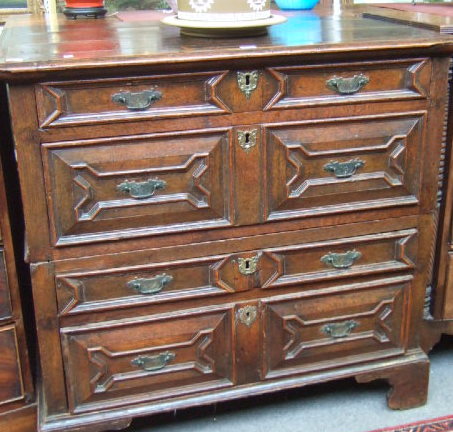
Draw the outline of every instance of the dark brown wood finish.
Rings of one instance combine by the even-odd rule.
[[[155,23],[127,23],[116,19],[44,22],[33,18],[20,17],[7,24],[0,51],[0,77],[8,82],[9,99],[25,215],[42,372],[40,431],[97,431],[125,427],[133,417],[265,393],[345,377],[356,377],[358,381],[386,378],[394,388],[391,408],[406,408],[424,403],[427,391],[428,361],[419,344],[425,290],[432,267],[432,246],[436,232],[438,176],[442,150],[442,124],[451,41],[432,32],[353,16],[319,15],[320,35],[308,41],[290,27],[305,16],[297,13],[262,37],[213,41],[179,36],[178,30]],[[253,74],[257,88],[241,90],[239,77]],[[27,53],[17,51],[17,44],[29,48]]]

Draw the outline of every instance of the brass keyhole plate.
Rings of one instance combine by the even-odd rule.
[[[250,71],[248,72],[237,72],[237,82],[240,90],[246,97],[246,99],[249,99],[253,91],[257,88],[259,76],[259,71]]]
[[[239,271],[242,275],[246,275],[247,276],[253,274],[257,271],[257,267],[260,256],[256,254],[256,256],[249,258],[238,258],[238,265]]]
[[[257,317],[257,308],[254,306],[249,305],[242,308],[238,309],[237,313],[237,317],[239,321],[249,327],[254,323]]]
[[[239,144],[241,148],[248,152],[257,144],[257,140],[258,130],[256,129],[250,129],[252,130],[242,131],[238,131],[237,134]]]

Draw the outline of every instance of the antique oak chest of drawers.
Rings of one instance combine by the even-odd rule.
[[[178,30],[151,22],[127,23],[115,19],[47,22],[20,17],[5,28],[0,75],[7,85],[27,233],[27,259],[31,268],[41,364],[40,428],[44,431],[95,431],[125,427],[133,417],[242,397],[346,377],[365,382],[384,377],[390,382],[389,407],[403,409],[425,403],[430,363],[418,344],[424,297],[431,270],[436,231],[437,194],[449,57],[453,49],[450,40],[428,31],[378,21],[343,17],[318,16],[316,31],[304,32],[304,15],[296,14],[264,36],[246,39],[206,40],[179,36]]]

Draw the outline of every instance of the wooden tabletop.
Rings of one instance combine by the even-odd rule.
[[[0,36],[0,78],[8,80],[21,79],[27,76],[59,71],[63,74],[69,70],[83,71],[99,67],[111,68],[143,64],[152,65],[167,63],[175,65],[182,62],[203,60],[212,61],[240,59],[245,62],[251,59],[281,56],[324,56],[346,51],[378,55],[382,51],[392,48],[406,54],[422,49],[429,53],[453,53],[453,40],[432,31],[371,18],[363,18],[350,12],[334,15],[322,11],[290,13],[287,22],[269,28],[268,36],[216,39],[181,36],[178,28],[168,27],[155,18],[147,20],[122,20],[115,16],[102,19],[87,19],[69,20],[62,16],[52,20],[29,15],[10,18]]]
[[[365,18],[382,19],[393,22],[401,23],[406,25],[410,25],[433,30],[445,34],[453,34],[453,4],[443,3],[441,4],[423,4],[423,9],[419,8],[415,5],[412,11],[409,9],[401,10],[393,9],[398,6],[393,4],[379,6],[363,5],[355,6],[356,12],[361,12]],[[442,13],[449,9],[450,13]]]

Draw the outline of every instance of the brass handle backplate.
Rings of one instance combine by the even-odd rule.
[[[257,255],[256,256],[249,258],[239,258],[237,259],[238,263],[239,272],[244,275],[250,275],[256,272],[257,270],[257,265],[260,257],[261,256]]]
[[[325,171],[334,173],[335,177],[340,178],[346,178],[350,177],[356,173],[357,169],[363,167],[365,163],[364,161],[357,159],[353,159],[345,162],[331,161],[323,166]]]
[[[148,198],[154,195],[157,190],[164,189],[166,186],[166,182],[162,180],[158,179],[150,179],[144,182],[126,181],[118,185],[117,189],[123,192],[127,192],[133,198],[139,199],[143,199]]]
[[[112,95],[112,101],[118,104],[125,106],[127,109],[135,111],[145,110],[149,108],[154,102],[159,101],[162,97],[162,93],[158,91],[154,90],[146,90],[139,92],[122,92]]]
[[[253,130],[245,131],[238,131],[237,133],[239,145],[241,146],[241,148],[248,152],[256,145],[257,139],[258,130],[256,129],[251,129]]]
[[[353,329],[354,329],[360,324],[353,320],[349,320],[343,322],[333,323],[325,325],[320,330],[327,335],[333,338],[342,338],[350,335]]]
[[[250,71],[248,72],[237,72],[237,80],[239,88],[245,95],[248,100],[252,93],[257,87],[259,76],[259,71]]]
[[[154,356],[140,356],[132,360],[131,363],[134,366],[136,366],[146,371],[156,371],[162,369],[171,361],[177,356],[174,352],[167,351]]]
[[[359,74],[352,77],[343,78],[345,77],[338,77],[334,76],[326,82],[327,87],[339,94],[344,95],[348,95],[356,93],[369,83],[369,78],[363,74]]]
[[[334,253],[330,252],[322,257],[320,261],[329,266],[339,269],[346,269],[351,267],[357,259],[359,259],[362,255],[361,253],[355,250],[351,250],[344,253]]]
[[[173,277],[164,273],[151,278],[139,278],[131,280],[127,284],[128,287],[137,290],[140,294],[149,295],[156,294],[160,292],[165,286],[173,280]]]
[[[257,317],[257,308],[254,306],[249,305],[242,308],[238,309],[237,313],[237,317],[240,322],[245,325],[249,327],[253,324]]]

